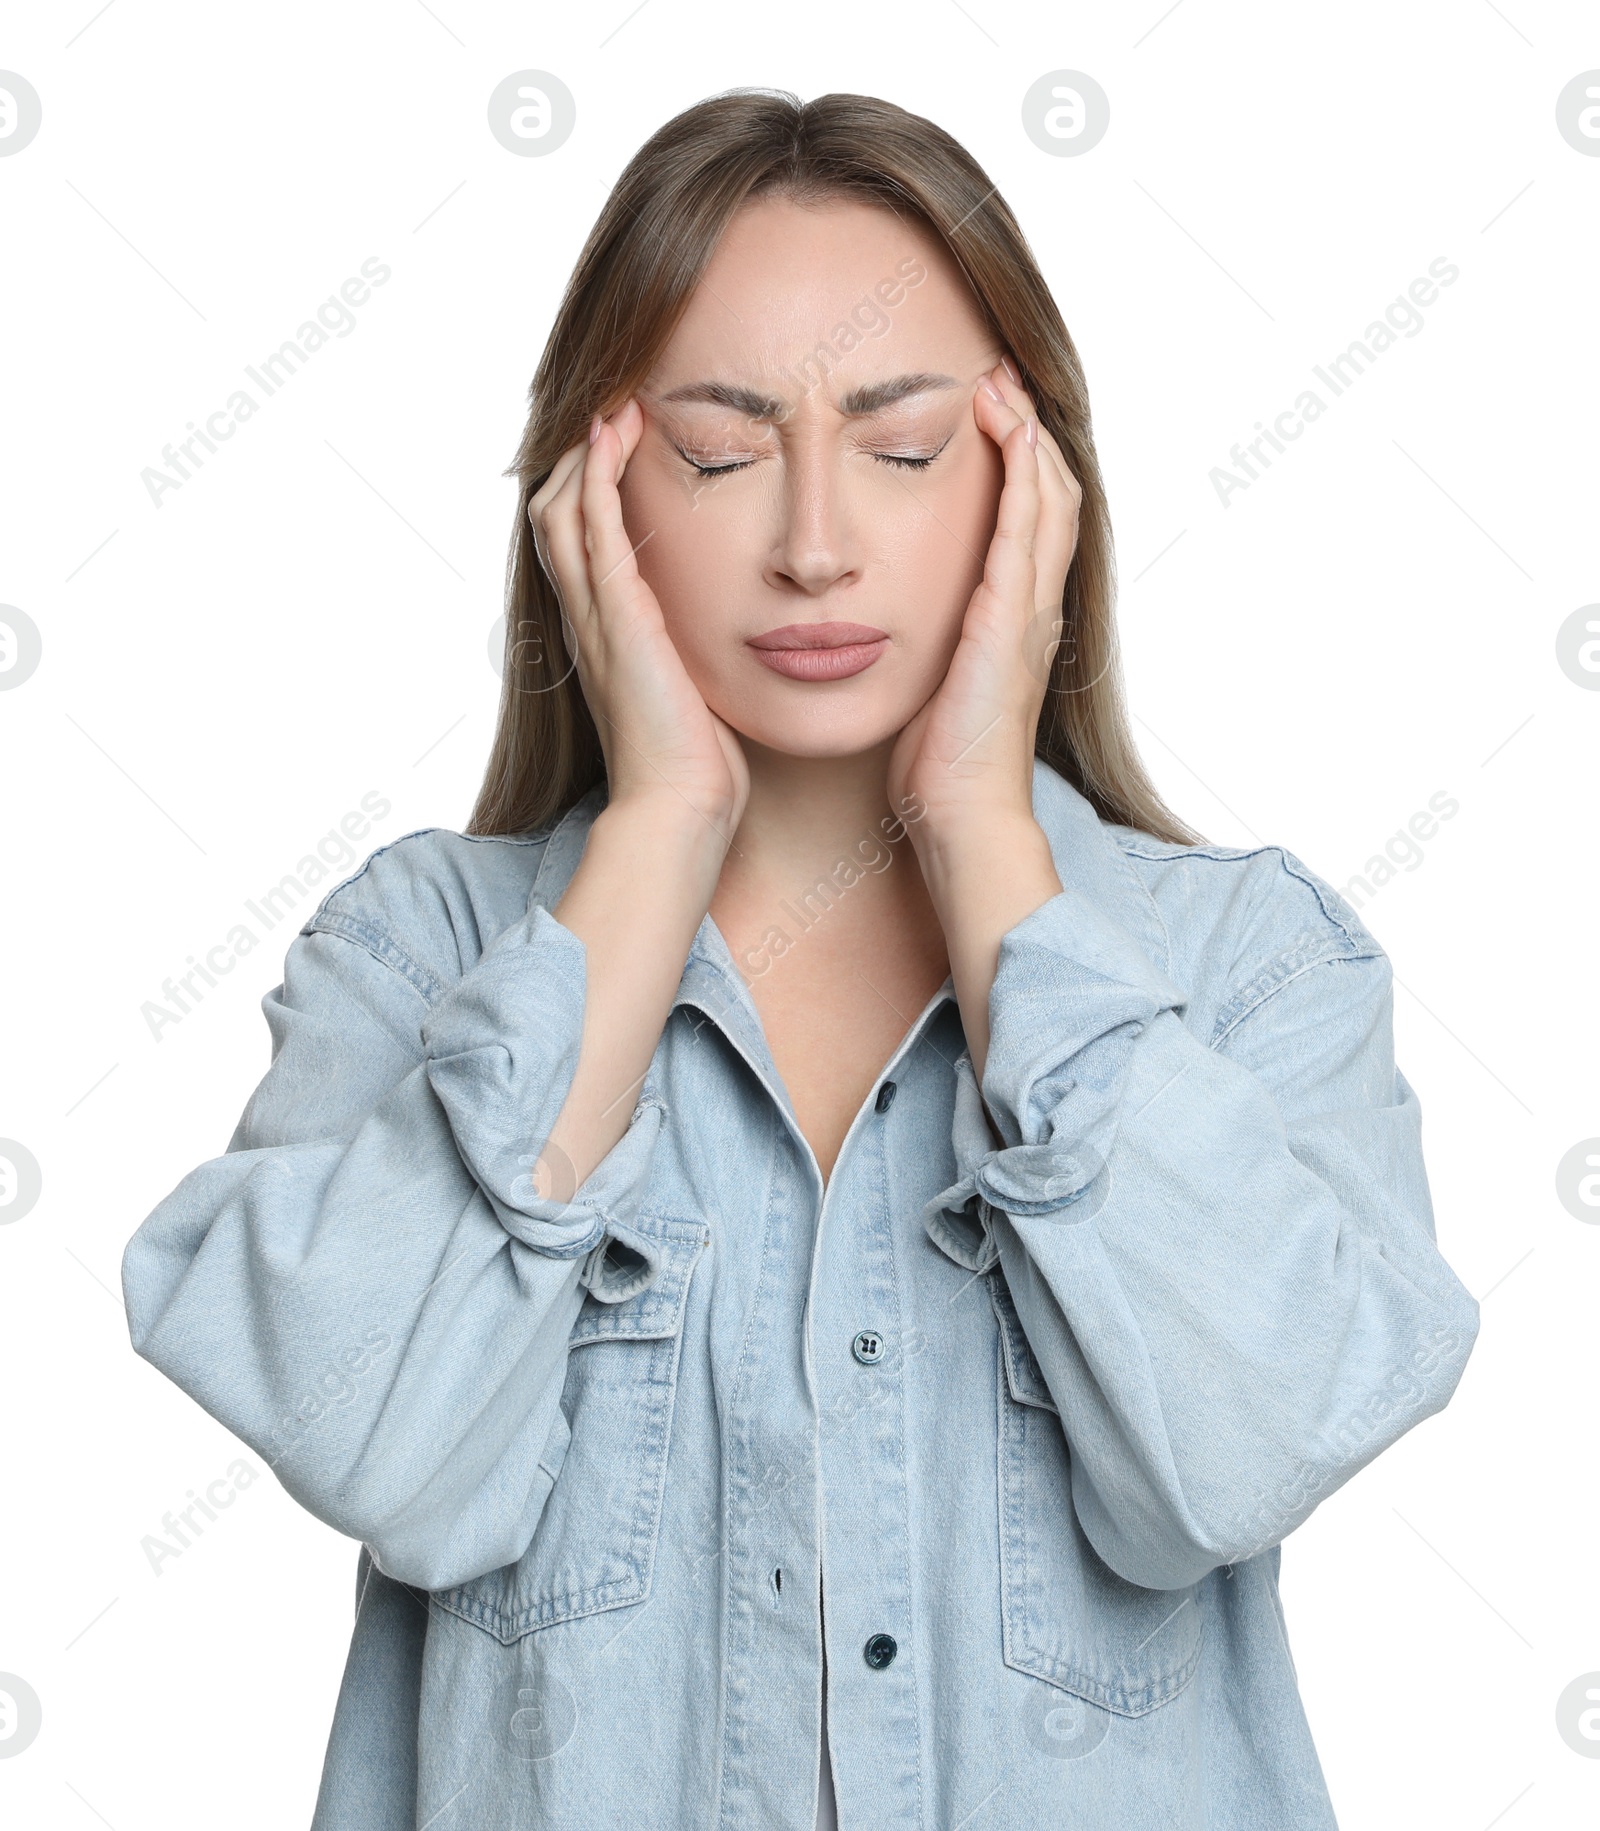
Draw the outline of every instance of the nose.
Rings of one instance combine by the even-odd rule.
[[[796,436],[785,449],[779,526],[766,569],[767,582],[781,589],[796,590],[809,597],[818,597],[859,577],[858,528],[844,486],[838,453],[825,438]]]

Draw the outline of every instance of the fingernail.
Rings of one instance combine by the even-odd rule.
[[[1019,371],[1008,356],[1003,355],[1001,361],[1006,373],[1015,384],[1021,386],[1021,376]]]
[[[602,416],[597,412],[591,420],[588,437],[591,445],[596,441],[602,422]]]
[[[1038,425],[1036,417],[1030,415],[1025,423],[1025,437],[1029,448],[1036,448],[1038,436]]]
[[[999,389],[985,376],[981,381],[979,385],[982,391],[995,401],[1003,403],[1004,398]]]

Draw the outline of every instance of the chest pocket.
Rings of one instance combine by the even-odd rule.
[[[519,1561],[434,1597],[439,1606],[486,1629],[508,1646],[541,1627],[642,1601],[648,1596],[661,1518],[684,1318],[691,1275],[710,1234],[706,1222],[640,1214],[632,1224],[661,1250],[662,1270],[653,1286],[620,1302],[603,1303],[587,1292],[571,1333],[561,1408],[535,1477],[549,1485],[549,1496],[528,1550]]]
[[[1174,1697],[1192,1678],[1200,1657],[1204,1631],[1201,1589],[1147,1590],[1124,1580],[1102,1561],[1080,1527],[1071,1493],[1071,1455],[1054,1402],[1023,1330],[1001,1272],[988,1277],[1000,1332],[997,1386],[1003,1656],[1007,1664],[1120,1715],[1142,1716]]]

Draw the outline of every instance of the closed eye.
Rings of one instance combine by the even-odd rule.
[[[687,456],[686,460],[701,477],[714,477],[749,468],[753,460],[741,461],[734,461],[712,466],[705,465]]]
[[[695,459],[680,447],[673,445],[680,457],[698,474],[703,477],[713,477],[727,474],[750,467],[754,460],[730,460],[714,464],[707,464]]]
[[[934,452],[924,455],[917,455],[883,452],[874,452],[870,454],[877,461],[912,470],[926,470],[950,443],[947,438]]]
[[[877,461],[908,470],[921,471],[927,469],[944,450],[949,441],[947,440],[936,451],[926,454],[913,454],[874,452],[868,454]],[[751,467],[754,460],[727,460],[719,463],[708,464],[694,458],[680,447],[675,447],[683,459],[698,475],[708,478],[730,474]]]

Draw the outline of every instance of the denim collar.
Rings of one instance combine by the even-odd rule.
[[[1101,820],[1088,800],[1052,766],[1035,757],[1032,789],[1034,813],[1050,845],[1053,862],[1063,885],[1077,888],[1132,938],[1162,972],[1170,972],[1170,950],[1165,927],[1151,893],[1131,868],[1113,829]],[[716,1020],[753,1060],[770,1060],[762,1027],[747,985],[721,933],[708,912],[695,935],[673,1004],[698,1006]],[[528,900],[552,911],[567,888],[583,852],[592,823],[609,798],[605,783],[595,785],[560,818],[545,847]],[[953,982],[948,976],[914,1027],[920,1030],[941,1005],[955,1001]]]

